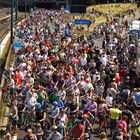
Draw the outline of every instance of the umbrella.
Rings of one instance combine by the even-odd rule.
[[[75,58],[75,59],[72,60],[73,65],[74,64],[78,64],[79,62],[79,60]]]

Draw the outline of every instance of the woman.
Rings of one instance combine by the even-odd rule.
[[[67,114],[66,114],[64,109],[62,109],[60,113],[61,120],[60,120],[64,125],[64,137],[66,137],[66,128],[69,120],[68,119],[68,118]]]
[[[95,119],[96,116],[97,108],[97,103],[96,103],[94,98],[91,98],[91,100],[87,105],[88,110],[91,112]]]
[[[98,108],[97,106],[97,111],[99,122],[99,129],[101,129],[104,125],[105,127],[105,121],[106,123],[105,115],[108,113],[106,112],[110,110],[108,109],[106,103],[105,105],[105,101],[102,97],[99,101]]]

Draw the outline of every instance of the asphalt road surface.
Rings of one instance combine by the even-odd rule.
[[[99,140],[99,135],[100,133],[98,131],[98,124],[96,123],[95,122],[94,129],[95,130],[93,134],[91,134],[91,140]],[[23,130],[19,130],[18,136],[18,140],[22,140],[25,134],[25,131]],[[96,39],[94,43],[95,43],[95,46],[98,46],[100,48],[102,45],[102,40],[104,39]],[[126,18],[128,21],[129,23],[132,19],[132,15],[131,17],[127,16]],[[134,13],[136,14],[136,18],[137,20],[140,16],[139,12]],[[108,136],[110,134],[110,130],[108,129],[106,131]],[[54,29],[54,28],[53,26],[52,29],[52,33]],[[51,26],[51,24],[48,25]]]

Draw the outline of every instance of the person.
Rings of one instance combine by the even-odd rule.
[[[34,108],[37,103],[37,101],[35,97],[34,97],[32,92],[29,91],[28,95],[25,100],[25,105],[27,106],[27,110],[32,110],[32,111],[36,108]]]
[[[112,107],[113,99],[112,94],[110,92],[106,97],[106,103],[108,108]]]
[[[119,126],[121,124],[123,126],[122,129],[123,137],[124,139],[127,138],[128,133],[127,128],[128,127],[127,124],[128,117],[127,116],[123,116],[122,118],[123,119],[118,121],[117,126]]]
[[[57,100],[56,100],[58,104],[58,107],[61,108],[59,109],[64,108],[64,104],[59,95],[57,95]]]
[[[90,112],[91,112],[95,119],[96,116],[97,110],[97,103],[96,103],[94,98],[93,97],[89,103],[88,103],[87,107]]]
[[[75,35],[72,22],[69,24],[69,15],[62,11],[36,9],[29,18],[27,18],[25,22],[15,28],[15,37],[23,41],[23,47],[15,52],[16,59],[14,64],[14,68],[10,68],[9,76],[6,83],[7,93],[12,100],[16,99],[20,96],[27,108],[27,115],[25,113],[25,123],[32,123],[31,117],[37,121],[44,119],[44,114],[42,111],[36,112],[35,108],[38,101],[46,110],[47,128],[47,132],[51,130],[51,120],[55,123],[58,116],[61,116],[61,121],[65,122],[67,116],[60,113],[59,103],[53,106],[53,102],[57,101],[57,96],[59,95],[64,104],[70,110],[65,110],[67,115],[70,119],[70,123],[65,123],[66,127],[71,129],[78,125],[74,123],[79,119],[85,114],[88,115],[88,120],[92,123],[94,111],[93,106],[87,108],[91,111],[93,109],[93,115],[88,110],[87,112],[83,112],[85,105],[87,105],[94,95],[93,91],[100,97],[94,100],[97,104],[97,113],[99,121],[98,122],[100,128],[107,124],[109,120],[105,118],[108,117],[109,108],[111,108],[110,113],[111,124],[111,128],[120,120],[118,110],[114,107],[114,103],[117,99],[117,105],[122,99],[121,92],[126,89],[130,90],[130,94],[126,97],[123,93],[123,102],[125,102],[129,109],[134,114],[138,112],[137,110],[139,99],[139,93],[133,93],[134,99],[132,101],[129,97],[133,91],[133,89],[139,87],[140,82],[139,82],[135,72],[136,53],[137,43],[135,42],[136,38],[129,35],[127,31],[122,27],[125,14],[119,15],[124,18],[122,20],[115,17],[110,19],[110,22],[101,24],[95,28],[92,32],[88,34],[81,34]],[[97,45],[96,40],[102,34],[105,41],[103,48]],[[106,95],[112,93],[113,103],[108,97],[108,102],[103,100],[103,96],[106,100]],[[43,99],[38,92],[45,92],[45,106]],[[23,85],[23,89],[19,92],[15,84]],[[121,123],[118,127],[122,137],[123,126]],[[81,99],[85,98],[83,104],[78,100],[80,93]],[[98,17],[101,13],[95,10],[95,14]],[[130,51],[131,44],[135,46],[133,51]],[[70,34],[65,34],[66,29],[70,30]],[[134,119],[139,120],[137,113]],[[77,130],[73,131],[73,135],[76,135]],[[76,64],[72,63],[75,58],[76,60]],[[44,91],[38,87],[43,86]],[[30,129],[34,128],[34,124],[32,124]],[[119,104],[122,109],[124,104]],[[52,107],[51,114],[48,113]],[[73,101],[75,97],[76,96],[77,100]],[[41,128],[45,130],[46,126]],[[68,129],[68,135],[71,133]],[[33,113],[28,112],[30,109]],[[123,69],[119,68],[123,65]],[[32,95],[29,95],[31,91]],[[125,112],[129,116],[130,114]],[[59,126],[60,121],[58,121]],[[19,68],[20,74],[18,71]],[[78,136],[79,140],[80,136]]]
[[[35,115],[36,119],[35,117],[36,121],[37,122],[41,123],[41,126],[44,127],[44,125],[43,124],[46,118],[46,113],[43,109],[41,104],[39,103],[40,104],[36,105],[36,111]]]
[[[46,139],[49,140],[62,140],[63,138],[63,136],[58,132],[57,127],[55,124],[53,127],[52,125],[52,132],[50,133],[48,138]]]
[[[83,117],[82,123],[84,127],[86,133],[87,132],[89,131],[87,130],[91,130],[93,133],[93,127],[89,120],[88,121],[88,116],[85,114],[84,113],[82,117]]]
[[[52,110],[51,119],[52,117],[52,122],[54,125],[55,120],[59,114],[60,112],[60,108],[59,110],[58,104],[55,100],[53,103],[53,107],[54,107]]]
[[[110,123],[111,135],[112,133],[115,129],[116,128],[119,117],[120,116],[122,112],[119,108],[118,104],[115,104],[114,108],[110,108]]]
[[[138,106],[139,105],[140,107],[140,88],[137,88],[137,90],[134,94],[133,96],[135,97],[135,100]]]
[[[119,124],[115,129],[111,136],[112,136],[112,139],[115,140],[123,140],[123,134],[122,129],[123,131],[123,125],[121,124]]]
[[[30,129],[27,129],[27,133],[24,137],[23,140],[37,140],[37,138],[35,134],[33,134],[32,129],[28,128]]]
[[[139,140],[140,138],[140,126],[138,126],[134,131],[132,135],[132,139],[135,140]]]
[[[76,114],[79,109],[79,107],[77,103],[75,98],[72,99],[72,104],[71,102],[68,106],[70,109],[70,115],[75,114]],[[67,108],[66,107],[66,109],[67,109]]]
[[[72,138],[75,140],[85,140],[85,130],[83,124],[82,126],[82,121],[81,120],[77,120],[76,125],[71,129],[70,136]]]
[[[18,109],[15,103],[14,102],[11,104],[12,108],[11,106],[12,119],[12,123],[15,127],[18,123],[18,118],[19,120],[18,115]]]
[[[37,140],[43,140],[43,135],[44,133],[41,127],[41,124],[40,123],[36,123],[34,130],[33,128],[33,133],[36,134],[37,138]]]
[[[107,107],[107,105],[105,103],[105,99],[104,99],[101,97],[98,98],[99,102],[98,100],[99,104],[98,102],[97,113],[99,121],[99,132],[102,128],[103,126],[104,128],[106,121],[105,117],[109,110]]]
[[[61,120],[61,118],[62,117],[58,116],[55,121],[55,124],[57,127],[58,132],[65,137],[66,137],[66,134],[65,131],[66,133],[65,129],[64,124]],[[65,134],[64,135],[64,133],[65,133]]]
[[[100,135],[100,140],[108,140],[107,137],[107,136],[105,132],[101,132]]]
[[[4,140],[12,140],[12,137],[10,133],[8,132],[7,132],[3,139]]]

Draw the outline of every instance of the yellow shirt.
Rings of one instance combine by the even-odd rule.
[[[134,136],[137,136],[138,138],[140,131],[140,127],[138,127],[138,128],[134,130]]]
[[[110,111],[110,118],[113,119],[117,120],[119,117],[119,116],[122,112],[122,111],[116,108],[111,108]]]

